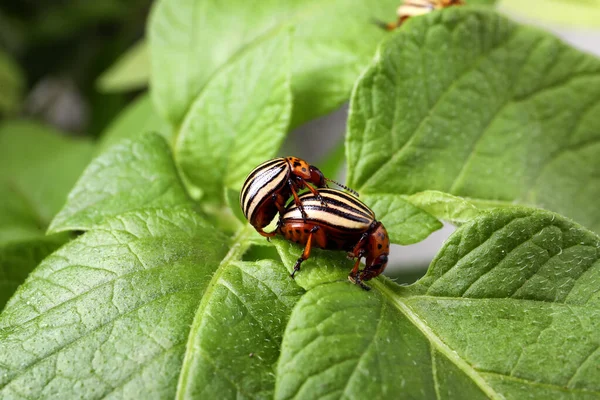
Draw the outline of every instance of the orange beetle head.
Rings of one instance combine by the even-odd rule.
[[[311,176],[310,168],[309,164],[305,161],[299,158],[295,157],[286,157],[286,161],[287,161],[290,167],[292,174],[302,178],[306,180],[310,180]]]

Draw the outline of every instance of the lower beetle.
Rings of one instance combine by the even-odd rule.
[[[301,203],[306,213],[305,220],[297,204],[291,203],[280,216],[277,231],[288,240],[300,244],[305,244],[305,249],[295,265],[291,277],[299,271],[302,262],[309,258],[312,246],[324,249],[349,251],[348,256],[356,259],[354,266],[348,277],[351,282],[360,285],[363,289],[370,290],[362,281],[367,281],[381,274],[387,265],[389,250],[389,238],[386,230],[382,223],[376,220],[373,211],[353,196],[342,191],[331,189],[319,189],[320,198],[311,193],[307,193],[299,197]],[[363,256],[366,260],[366,267],[360,272],[360,260]]]
[[[276,232],[264,232],[263,230],[274,218],[277,212],[282,213],[289,198],[293,195],[295,204],[299,207],[304,219],[306,217],[298,196],[298,192],[305,187],[321,201],[319,191],[313,187],[322,188],[327,186],[327,182],[331,182],[351,191],[351,189],[325,177],[319,169],[296,157],[287,157],[283,158],[276,158],[265,162],[256,167],[247,177],[240,193],[240,204],[247,221],[262,235],[268,237],[274,236]]]
[[[398,20],[393,23],[386,23],[379,21],[375,21],[376,24],[382,28],[390,31],[395,29],[401,25],[408,18],[416,16],[423,15],[435,10],[457,5],[464,5],[464,0],[405,0],[403,4],[398,7],[397,12]]]

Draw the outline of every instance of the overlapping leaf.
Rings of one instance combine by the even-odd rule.
[[[597,398],[600,394],[600,375],[597,370],[600,340],[600,290],[596,284],[600,273],[600,237],[553,213],[533,210],[507,209],[487,213],[459,229],[444,246],[432,264],[426,277],[411,287],[401,287],[385,279],[370,283],[375,290],[368,292],[344,283],[321,285],[311,290],[299,301],[292,314],[284,336],[278,368],[276,398],[361,397],[388,398],[465,398]]]
[[[189,199],[181,186],[167,143],[158,135],[154,133],[143,136],[143,140],[124,141],[96,159],[88,166],[69,195],[67,203],[54,219],[49,228],[50,233],[70,230],[87,230],[103,223],[105,219],[130,211],[148,208],[166,208],[189,204]]]
[[[153,11],[149,27],[153,98],[160,112],[175,126],[182,121],[186,112],[203,87],[218,70],[229,63],[240,50],[269,31],[288,25],[294,26],[292,86],[295,101],[293,125],[331,111],[347,100],[352,84],[371,57],[376,44],[387,34],[371,22],[373,18],[391,20],[395,19],[396,0],[369,2],[354,0],[272,0],[257,2],[233,0],[222,1],[180,0],[176,1],[159,1]]]
[[[444,12],[412,19],[381,47],[375,61],[358,82],[352,98],[347,139],[347,153],[349,165],[349,184],[363,193],[409,194],[432,189],[476,199],[532,204],[551,209],[571,217],[596,231],[600,231],[600,216],[596,201],[600,196],[600,133],[597,128],[600,123],[600,60],[571,48],[549,34],[513,23],[492,13],[454,6]]]
[[[96,84],[99,89],[104,92],[114,92],[127,91],[144,88],[147,84],[149,79],[150,73],[148,49],[147,44],[144,40],[141,40],[134,45],[125,53],[106,71],[99,77]]]
[[[224,187],[233,188],[239,192],[247,173],[259,164],[275,155],[285,137],[292,108],[289,71],[290,65],[290,51],[289,32],[284,30],[266,36],[241,54],[212,78],[192,105],[178,133],[175,149],[176,158],[188,182],[203,192],[203,203],[224,203]]]

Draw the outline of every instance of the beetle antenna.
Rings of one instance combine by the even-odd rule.
[[[382,29],[387,31],[391,31],[395,29],[397,26],[397,24],[391,23],[387,23],[375,18],[371,18],[371,23],[372,23]]]
[[[348,191],[353,194],[357,197],[359,197],[359,194],[354,190],[342,184],[328,178],[325,178],[326,181],[333,183],[342,188]]]

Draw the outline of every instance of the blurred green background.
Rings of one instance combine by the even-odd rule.
[[[105,0],[98,2],[86,0],[2,0],[0,4],[0,118],[23,117],[39,120],[66,132],[95,138],[99,136],[116,115],[146,87],[149,74],[148,60],[144,38],[145,25],[153,0]],[[503,0],[498,2],[498,9],[516,19],[538,25],[553,31],[576,46],[600,54],[600,0]],[[390,10],[392,20],[394,10]]]
[[[1,1],[0,7],[0,112],[4,118],[20,116],[37,119],[70,133],[97,137],[106,126],[137,93],[133,90],[113,92],[98,89],[98,79],[122,54],[144,35],[146,19],[151,6],[152,0],[105,0],[98,2],[83,0],[24,0],[20,1]],[[131,72],[143,75],[147,65],[140,65],[139,71]],[[142,78],[142,88],[147,78],[146,73]]]

